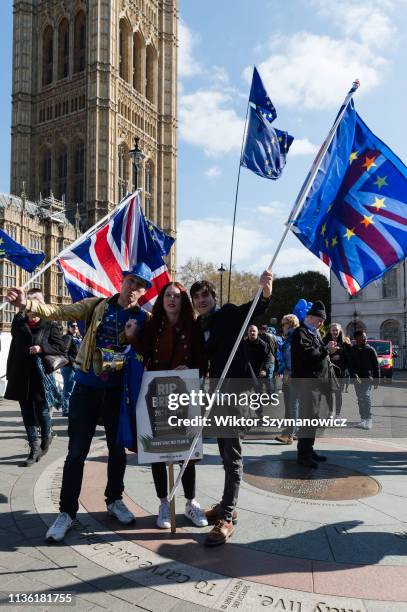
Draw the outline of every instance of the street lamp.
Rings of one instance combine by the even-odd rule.
[[[218,271],[220,274],[220,306],[224,305],[223,304],[223,275],[226,270],[226,269],[223,265],[223,263],[221,263],[221,265]]]
[[[129,151],[129,155],[132,160],[133,166],[133,179],[134,189],[137,190],[138,186],[138,173],[142,162],[146,156],[145,154],[139,146],[139,137],[135,138],[134,148]]]
[[[353,316],[353,333],[355,334],[357,330],[357,322],[359,314],[355,307],[355,309],[352,316]]]

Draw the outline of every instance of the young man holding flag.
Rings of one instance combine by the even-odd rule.
[[[120,292],[108,298],[86,298],[73,304],[57,306],[46,304],[27,298],[25,292],[19,288],[11,288],[8,292],[8,300],[17,307],[25,308],[28,313],[35,313],[43,319],[54,320],[82,320],[87,322],[87,329],[76,359],[76,384],[70,400],[69,421],[69,447],[64,467],[60,501],[60,514],[47,532],[46,538],[51,541],[62,541],[76,516],[83,475],[84,462],[88,454],[99,417],[103,418],[109,454],[108,461],[108,480],[105,492],[108,514],[115,516],[122,524],[128,524],[134,521],[134,516],[127,508],[122,500],[126,462],[125,449],[116,443],[120,401],[122,388],[122,372],[103,373],[98,377],[93,370],[93,357],[96,349],[115,347],[125,344],[124,328],[128,320],[134,319],[141,331],[148,314],[139,307],[138,302],[152,285],[150,268],[144,263],[138,263],[131,269],[123,272]]]

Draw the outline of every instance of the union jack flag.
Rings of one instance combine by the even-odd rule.
[[[304,245],[329,265],[347,291],[352,295],[374,280],[380,278],[387,270],[407,256],[407,167],[383,142],[372,133],[356,112],[351,101],[338,127],[332,142],[322,161],[302,210],[292,226],[292,230]]]
[[[168,254],[175,240],[168,236],[158,228],[146,220],[141,209],[139,191],[125,198],[106,221],[72,248],[62,254],[58,261],[70,294],[74,302],[87,297],[109,297],[121,291],[122,271],[131,269],[137,262],[145,262],[152,271],[152,286],[138,303],[147,310],[151,310],[153,304],[162,287],[171,280],[163,256]]]

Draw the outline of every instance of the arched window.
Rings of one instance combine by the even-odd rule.
[[[42,57],[42,84],[43,86],[51,83],[53,79],[53,29],[49,24],[45,29],[43,34]]]
[[[395,346],[399,346],[400,338],[400,323],[396,320],[387,320],[382,323],[380,331],[380,338],[384,340],[391,340]]]
[[[119,23],[119,76],[126,81],[130,83],[129,49],[130,33],[130,29],[128,24],[125,19],[121,19]]]
[[[69,72],[69,23],[67,19],[62,19],[59,25],[58,32],[58,78],[61,79],[67,77]]]
[[[84,12],[80,10],[75,17],[74,24],[74,71],[75,73],[84,71],[86,62],[86,18]]]
[[[346,328],[346,334],[352,341],[355,331],[361,330],[365,332],[366,332],[366,326],[360,319],[356,319],[349,322]]]
[[[127,192],[128,182],[128,169],[129,161],[128,148],[123,142],[118,149],[118,197],[119,201],[126,196]]]
[[[382,298],[393,298],[397,297],[398,293],[397,278],[397,268],[392,268],[386,272],[382,278]]]
[[[44,197],[49,197],[51,190],[52,166],[52,161],[51,150],[48,148],[44,148],[42,152],[40,158],[40,191]]]
[[[146,97],[150,102],[155,103],[156,89],[155,81],[156,79],[156,54],[151,44],[146,47],[146,93]]]
[[[73,175],[74,201],[80,205],[84,203],[84,196],[85,174],[85,148],[84,143],[82,141],[75,143],[73,150]]]
[[[152,163],[153,162],[149,161],[145,163],[144,189],[144,206],[145,214],[147,218],[151,218],[152,212],[152,204],[154,185],[154,168]]]
[[[132,80],[133,88],[142,94],[142,79],[143,53],[144,47],[142,35],[137,31],[133,36],[133,78]]]
[[[68,154],[66,145],[61,144],[57,151],[56,162],[57,177],[56,184],[56,198],[62,200],[62,196],[66,197],[67,193],[67,176]]]

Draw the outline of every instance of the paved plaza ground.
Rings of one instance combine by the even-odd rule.
[[[106,472],[106,446],[102,428],[98,432],[86,467],[78,520],[63,544],[46,544],[44,533],[57,514],[62,469],[67,447],[67,420],[54,413],[54,427],[57,434],[47,456],[30,469],[20,466],[27,450],[17,403],[0,401],[0,605],[11,610],[26,610],[29,604],[9,603],[8,593],[72,593],[75,597],[72,606],[38,604],[37,609],[114,610],[186,611],[215,610],[314,612],[399,612],[407,609],[407,436],[404,430],[407,419],[406,387],[400,375],[391,388],[382,386],[374,398],[375,427],[370,433],[350,427],[344,434],[319,438],[318,447],[330,461],[314,473],[295,466],[295,446],[283,446],[254,433],[244,441],[245,473],[238,506],[239,522],[234,536],[227,545],[210,550],[201,545],[208,529],[193,528],[183,516],[183,496],[177,495],[177,533],[172,535],[155,527],[156,500],[149,466],[138,466],[136,455],[129,453],[125,501],[138,518],[134,526],[124,527],[106,515],[103,494]],[[202,506],[217,503],[224,481],[215,441],[205,442],[205,458],[197,467],[198,498]],[[351,424],[359,420],[351,401],[353,389],[349,388],[343,409]]]

